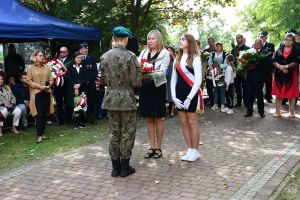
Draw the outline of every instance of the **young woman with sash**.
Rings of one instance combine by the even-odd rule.
[[[162,36],[160,32],[156,30],[153,30],[148,33],[147,40],[147,48],[142,51],[139,57],[139,61],[147,59],[149,63],[153,64],[154,71],[148,74],[143,75],[142,83],[142,87],[140,88],[139,101],[139,107],[141,115],[146,118],[147,127],[150,147],[144,158],[160,158],[162,155],[161,145],[163,137],[164,132],[164,128],[163,117],[165,117],[166,107],[166,85],[167,81],[166,76],[166,71],[168,67],[170,60],[170,55],[168,51],[164,48]]]
[[[188,148],[186,154],[180,160],[187,161],[196,161],[200,156],[198,149],[199,142],[200,138],[199,130],[197,122],[197,112],[203,112],[204,106],[202,94],[200,87],[202,80],[202,66],[201,61],[196,44],[194,37],[190,34],[185,34],[181,37],[179,46],[180,48],[179,53],[174,64],[171,83],[171,88],[172,98],[176,106],[181,121],[183,133],[186,144]]]

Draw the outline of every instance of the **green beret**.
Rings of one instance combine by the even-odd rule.
[[[112,32],[113,36],[118,37],[127,37],[131,38],[132,37],[132,33],[126,28],[122,26],[118,26],[114,28]]]

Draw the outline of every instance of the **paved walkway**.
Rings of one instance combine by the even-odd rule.
[[[125,178],[110,178],[111,164],[107,153],[108,141],[103,142],[88,146],[39,162],[35,164],[17,169],[0,177],[0,199],[120,199],[124,200],[131,199],[173,199],[268,199],[281,182],[300,159],[300,119],[273,119],[269,108],[266,108],[266,118],[261,119],[256,116],[248,119],[243,119],[244,109],[240,108],[231,116],[207,109],[205,115],[200,116],[199,123],[201,130],[201,138],[204,144],[200,148],[202,156],[200,160],[193,163],[179,161],[180,156],[184,154],[185,146],[178,117],[167,119],[165,124],[166,128],[163,146],[163,158],[158,160],[144,160],[143,156],[147,149],[147,133],[145,127],[139,128],[137,132],[137,138],[131,163],[136,167],[137,173]]]

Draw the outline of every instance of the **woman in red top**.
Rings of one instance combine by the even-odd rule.
[[[273,80],[272,94],[276,96],[276,111],[273,117],[281,117],[281,107],[283,98],[289,98],[289,117],[295,117],[295,102],[296,96],[297,98],[299,94],[298,81],[298,76],[299,72],[298,63],[299,50],[294,44],[295,40],[295,36],[289,32],[285,37],[285,41],[283,45],[280,46],[274,55],[274,60],[273,65],[275,66],[274,81]]]

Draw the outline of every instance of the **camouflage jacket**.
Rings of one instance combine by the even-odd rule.
[[[137,59],[135,54],[127,50],[123,47],[117,45],[107,52],[101,57],[101,75],[105,84],[107,87],[104,97],[102,107],[103,109],[119,111],[131,110],[135,110],[137,109],[134,89],[141,86],[141,75],[139,70],[140,66]]]

